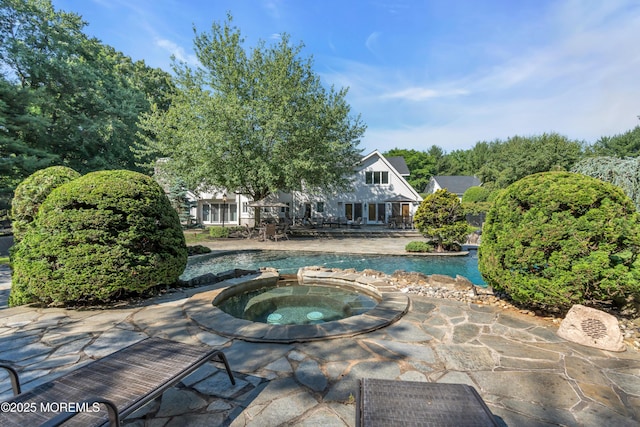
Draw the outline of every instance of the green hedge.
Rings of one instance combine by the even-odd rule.
[[[187,253],[185,242],[176,211],[172,208],[161,187],[152,179],[139,173],[128,171],[101,171],[91,173],[66,183],[52,191],[42,204],[33,223],[14,251],[12,285],[9,301],[10,305],[38,302],[43,303],[98,303],[132,292],[141,292],[156,285],[174,283],[186,267]]]
[[[488,214],[483,229],[482,241],[479,251],[479,269],[488,284],[509,294],[514,300],[522,303],[567,309],[574,304],[595,304],[602,301],[611,301],[621,305],[640,300],[640,262],[638,256],[640,249],[640,228],[634,204],[618,187],[587,176],[565,172],[547,172],[527,177],[513,184],[500,194]]]
[[[405,247],[406,252],[417,252],[421,253],[428,252],[432,252],[434,249],[434,245],[428,242],[420,241],[411,241],[413,242],[409,242]]]
[[[54,166],[37,171],[25,179],[16,187],[12,201],[12,208],[11,212],[12,222],[12,226],[14,237],[17,241],[22,239],[28,227],[33,221],[41,204],[54,189],[76,178],[81,177],[79,173],[70,168],[62,166]]]

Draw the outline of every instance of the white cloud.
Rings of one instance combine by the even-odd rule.
[[[372,32],[367,38],[365,42],[365,46],[369,51],[375,55],[379,55],[376,49],[378,40],[380,38],[381,34],[380,32]]]
[[[188,54],[184,48],[169,40],[165,39],[156,39],[155,44],[159,47],[167,51],[171,55],[175,57],[179,62],[183,62],[189,65],[195,66],[200,64],[197,58],[194,54]]]
[[[469,91],[464,89],[442,90],[433,89],[417,87],[412,87],[381,95],[381,98],[398,99],[402,99],[412,101],[422,101],[435,98],[458,96],[469,94]]]

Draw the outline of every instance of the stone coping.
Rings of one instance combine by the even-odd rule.
[[[324,283],[343,284],[358,288],[380,296],[380,301],[376,307],[362,314],[324,323],[304,325],[272,325],[235,318],[213,305],[213,300],[223,291],[233,286],[252,288],[276,283],[281,276],[275,271],[264,271],[258,274],[231,279],[218,283],[214,289],[194,295],[185,304],[184,308],[186,315],[200,326],[221,335],[251,342],[274,343],[288,343],[314,341],[335,338],[349,337],[373,331],[387,326],[398,320],[409,310],[410,302],[408,296],[397,291],[390,283],[365,273],[353,273],[324,271],[312,268],[301,268],[298,273],[299,283],[319,281]]]

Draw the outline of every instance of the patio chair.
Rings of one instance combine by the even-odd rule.
[[[494,416],[475,389],[469,385],[404,381],[364,378],[359,381],[356,414],[356,426],[372,427],[376,426],[423,425],[464,427],[465,426],[499,426]]]
[[[360,228],[361,226],[362,221],[362,217],[358,217],[355,221],[350,224],[351,228]]]
[[[289,241],[288,233],[289,235],[290,229],[290,225],[288,224],[284,224],[281,228],[277,228],[276,231],[274,238],[275,241],[278,241],[278,239],[285,238]]]
[[[69,422],[64,425],[101,426],[108,424],[113,427],[120,426],[120,419],[124,418],[162,394],[204,364],[211,360],[223,362],[231,383],[236,384],[225,355],[221,351],[198,345],[187,344],[159,338],[147,338],[100,359],[84,365],[77,369],[22,393],[16,369],[6,365],[1,365],[9,374],[15,396],[7,402],[26,408],[35,408],[35,411],[8,412],[0,411],[0,425],[9,427],[42,426],[57,426]],[[74,408],[60,411],[59,402],[72,402]],[[106,406],[108,411],[102,410],[96,413],[94,404],[99,404],[101,410]]]
[[[269,223],[265,225],[264,236],[264,240],[273,239],[277,241],[276,234],[277,230],[276,225],[277,224]]]

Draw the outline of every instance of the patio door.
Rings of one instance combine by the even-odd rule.
[[[410,205],[408,204],[402,204],[402,217],[405,218],[409,218],[410,214]]]
[[[385,215],[386,205],[383,203],[376,204],[371,202],[368,206],[368,223],[385,223]]]
[[[362,218],[363,214],[363,210],[362,203],[345,203],[344,208],[344,215],[346,219],[352,221],[358,218]]]

